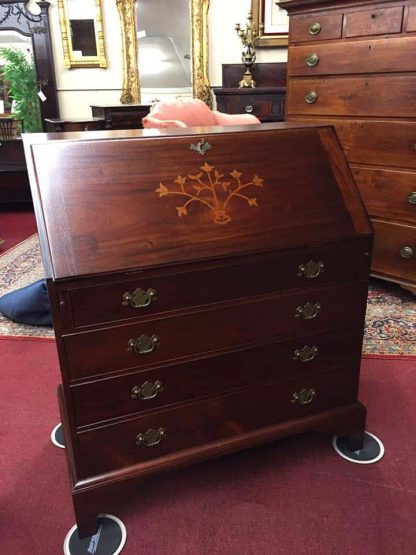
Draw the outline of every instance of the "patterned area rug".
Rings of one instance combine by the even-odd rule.
[[[380,280],[372,280],[370,285],[368,299],[363,353],[369,355],[416,356],[416,297],[397,286]],[[44,277],[37,234],[30,238],[0,256],[0,297],[4,294],[29,284]],[[4,317],[0,313],[0,335],[37,338],[54,338],[53,329],[29,326],[14,323]]]

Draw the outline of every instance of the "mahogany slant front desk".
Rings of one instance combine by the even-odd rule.
[[[371,227],[332,126],[273,123],[238,127],[208,127],[171,131],[139,130],[25,135],[25,148],[51,302],[62,377],[59,396],[75,512],[80,537],[95,533],[97,513],[109,513],[149,475],[308,430],[348,436],[353,450],[362,446],[366,412],[357,395],[372,238]]]

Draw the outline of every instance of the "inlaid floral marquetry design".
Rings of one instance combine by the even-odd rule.
[[[224,225],[230,222],[231,218],[227,210],[230,202],[240,199],[252,207],[258,207],[258,201],[254,193],[248,192],[248,187],[263,187],[264,180],[255,173],[251,180],[245,181],[242,173],[235,169],[228,174],[220,173],[215,167],[206,163],[200,167],[201,172],[184,176],[179,175],[173,182],[173,186],[166,186],[161,182],[156,190],[160,197],[171,195],[178,195],[185,200],[184,204],[176,207],[178,216],[182,218],[188,215],[188,208],[193,203],[200,203],[211,211],[214,223]]]

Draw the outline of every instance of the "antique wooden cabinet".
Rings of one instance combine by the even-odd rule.
[[[44,134],[25,137],[25,145],[53,316],[62,377],[59,395],[74,506],[81,537],[95,532],[97,513],[109,511],[149,475],[307,430],[346,435],[355,450],[362,445],[366,410],[357,400],[357,395],[372,238],[372,231],[359,195],[332,127],[282,123],[220,128],[198,128],[173,131],[145,130]]]
[[[290,20],[286,119],[291,120],[334,124],[375,230],[375,240],[372,264],[372,275],[394,281],[416,294],[416,36],[416,0],[411,0],[281,0],[280,5],[289,11]]]

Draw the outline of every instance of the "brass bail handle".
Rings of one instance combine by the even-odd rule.
[[[303,389],[299,392],[295,392],[292,396],[292,403],[294,404],[296,403],[302,405],[306,405],[311,403],[315,397],[316,395],[316,391],[313,387],[309,389]]]
[[[127,349],[141,355],[148,354],[154,351],[160,344],[160,340],[158,336],[154,334],[150,336],[143,334],[136,339],[130,339],[127,345]]]
[[[139,433],[136,437],[136,445],[139,446],[152,447],[157,445],[166,437],[167,433],[165,428],[161,427],[157,429],[153,428],[148,429],[145,433]]]
[[[159,392],[163,391],[163,386],[161,381],[157,380],[153,383],[148,381],[144,382],[141,386],[134,386],[131,391],[131,395],[132,399],[150,400],[155,398]]]
[[[306,320],[315,319],[313,318],[317,317],[322,307],[320,303],[311,303],[309,302],[304,305],[296,307],[295,317],[299,318],[300,317]]]
[[[150,287],[146,290],[139,287],[132,292],[134,293],[125,292],[122,297],[123,300],[122,305],[125,306],[130,306],[134,308],[143,308],[149,306],[151,302],[156,300],[156,291]]]
[[[299,361],[304,363],[309,362],[316,358],[319,352],[318,346],[312,345],[314,346],[304,345],[301,349],[297,349],[294,351],[293,358],[294,361]]]
[[[317,261],[309,260],[306,264],[302,264],[298,266],[298,270],[297,277],[304,277],[307,279],[313,279],[318,277],[324,270],[324,263],[321,261]]]

